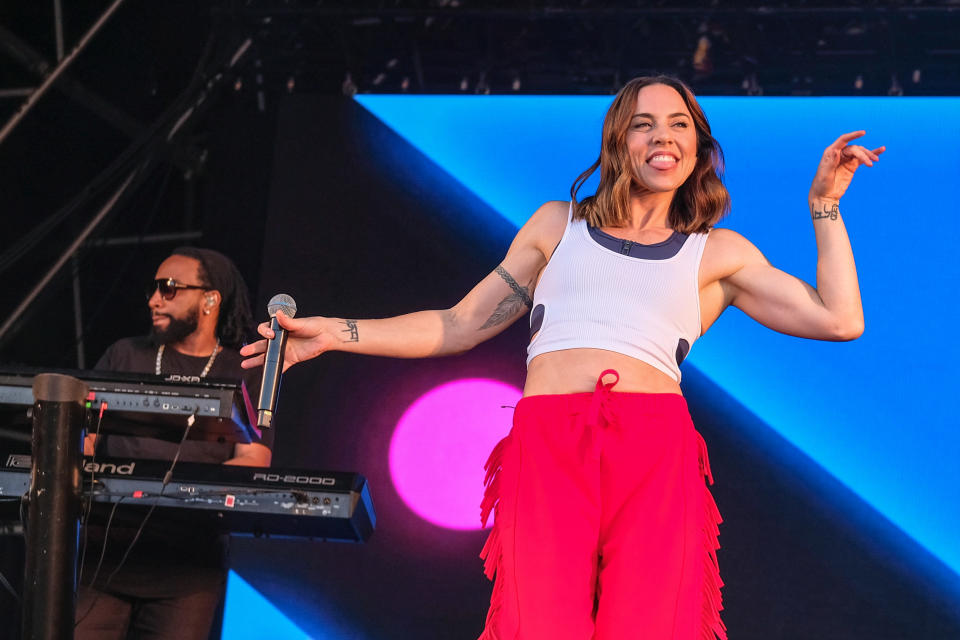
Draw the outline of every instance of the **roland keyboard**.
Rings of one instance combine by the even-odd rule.
[[[226,380],[172,375],[164,377],[146,374],[85,370],[25,368],[0,370],[0,406],[24,408],[20,421],[29,423],[27,410],[33,405],[32,385],[34,377],[41,373],[61,373],[82,380],[89,388],[87,406],[98,413],[105,403],[100,429],[104,432],[120,433],[179,441],[191,418],[193,423],[187,438],[200,440],[249,443],[259,438],[253,406],[243,380]]]
[[[355,473],[306,470],[291,470],[178,462],[169,481],[164,485],[162,480],[170,466],[170,462],[149,460],[85,458],[81,481],[84,505],[90,498],[102,516],[104,507],[118,503],[118,512],[144,511],[154,504],[169,519],[182,520],[187,524],[206,524],[226,533],[339,540],[361,542],[367,539],[375,527],[375,514],[367,483],[363,476]],[[6,503],[8,517],[18,512],[20,499],[29,492],[31,460],[28,455],[7,455],[0,466],[0,502]]]

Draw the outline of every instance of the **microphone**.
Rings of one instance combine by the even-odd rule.
[[[268,341],[263,369],[263,374],[258,403],[258,428],[270,428],[276,407],[280,383],[283,369],[284,353],[287,337],[287,331],[280,326],[276,317],[277,311],[281,310],[289,317],[294,317],[297,310],[296,304],[291,296],[284,294],[277,294],[270,299],[267,308],[270,319],[270,326],[276,336]]]

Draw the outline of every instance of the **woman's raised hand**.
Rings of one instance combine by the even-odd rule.
[[[871,150],[859,145],[852,145],[848,143],[866,134],[864,130],[844,134],[825,149],[811,186],[809,196],[810,200],[825,200],[838,201],[847,189],[857,168],[863,164],[870,166],[879,159],[879,155],[885,151],[885,145]]]
[[[336,339],[327,329],[331,319],[320,317],[290,318],[281,311],[277,311],[276,317],[280,326],[287,330],[288,334],[284,356],[283,370],[285,371],[292,365],[318,356],[332,347]],[[268,321],[258,325],[258,333],[265,339],[246,345],[239,350],[246,359],[242,361],[241,366],[246,369],[262,366],[267,345],[267,340],[275,337]]]

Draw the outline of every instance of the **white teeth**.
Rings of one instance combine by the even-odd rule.
[[[652,156],[651,161],[677,161],[673,156],[665,155],[657,155],[653,157]]]

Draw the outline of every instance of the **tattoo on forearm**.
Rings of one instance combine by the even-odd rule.
[[[837,220],[839,215],[839,205],[835,203],[829,207],[824,203],[822,210],[818,211],[815,204],[811,204],[811,213],[814,220],[823,219]]]
[[[340,333],[349,333],[349,337],[345,338],[341,338],[342,341],[347,342],[359,342],[359,337],[357,320],[349,319],[341,320],[346,326],[346,328],[342,329]]]
[[[481,330],[497,326],[508,321],[521,311],[523,307],[532,308],[533,304],[530,294],[530,289],[533,285],[533,281],[524,288],[501,266],[496,267],[495,272],[509,285],[513,292],[502,300],[497,306],[493,313],[479,329]]]

